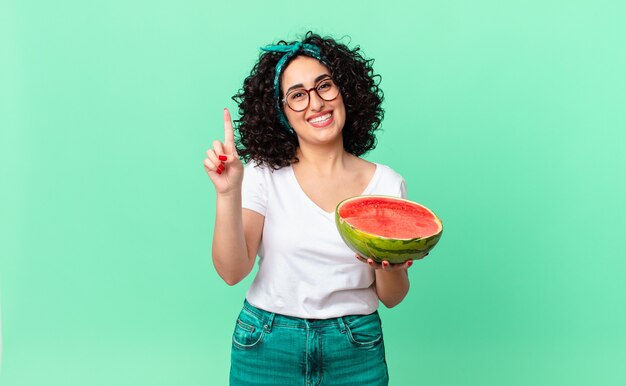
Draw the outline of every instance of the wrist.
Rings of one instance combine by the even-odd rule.
[[[217,192],[216,196],[218,200],[226,200],[241,199],[241,192],[242,194],[241,188],[235,188],[222,192]]]
[[[400,280],[406,278],[408,278],[408,270],[406,269],[400,268],[391,270],[387,270],[380,268],[382,269],[375,269],[375,273],[377,277],[378,278],[383,279],[396,280]]]

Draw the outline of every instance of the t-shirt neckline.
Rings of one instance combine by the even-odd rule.
[[[289,165],[290,172],[291,178],[297,190],[304,201],[308,203],[308,205],[313,207],[316,211],[320,212],[328,217],[334,217],[336,211],[327,212],[313,201],[304,191],[301,186],[297,178],[293,169],[292,165]],[[360,195],[367,195],[372,189],[377,179],[381,169],[379,164],[374,162],[375,167],[375,171],[367,185],[363,191]]]

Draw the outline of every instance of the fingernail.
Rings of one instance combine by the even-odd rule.
[[[409,260],[407,263],[407,267],[408,267],[412,266],[413,262],[413,260]]]
[[[368,264],[371,266],[373,266],[373,262],[372,261],[368,261]]]
[[[218,166],[218,170],[223,171],[225,170],[225,166],[222,164],[221,164]]]
[[[215,171],[219,174],[222,174],[222,170],[218,169]]]
[[[387,266],[388,268],[389,264],[387,261],[383,261],[382,264],[382,266],[386,268]]]
[[[218,158],[221,161],[225,161],[227,160],[227,156],[223,155],[219,155]]]

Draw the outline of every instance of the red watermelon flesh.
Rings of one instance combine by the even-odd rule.
[[[339,214],[342,219],[354,227],[364,232],[384,237],[396,239],[410,239],[427,237],[439,232],[441,227],[435,220],[435,216],[431,211],[424,207],[412,202],[377,197],[369,199],[367,198],[344,204],[340,209]]]

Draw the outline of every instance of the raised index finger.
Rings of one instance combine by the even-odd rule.
[[[224,143],[225,151],[229,153],[234,153],[234,135],[232,121],[230,114],[226,107],[224,110]]]

